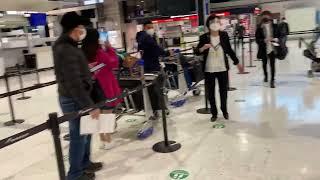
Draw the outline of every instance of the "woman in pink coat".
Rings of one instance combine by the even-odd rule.
[[[109,43],[105,43],[105,51],[99,43],[99,34],[97,30],[93,29],[87,29],[87,35],[82,44],[82,48],[89,62],[89,67],[91,68],[101,64],[105,66],[94,72],[93,77],[98,83],[104,94],[99,97],[94,97],[95,101],[100,102],[104,100],[105,98],[110,99],[118,96],[121,94],[121,90],[119,86],[118,82],[113,73],[113,70],[118,68],[119,64],[118,58],[115,50],[111,47]],[[114,143],[111,139],[111,134],[100,134],[100,138],[102,143],[101,149],[110,149],[114,147]],[[109,114],[107,113],[112,113],[112,109],[121,103],[123,101],[119,100],[114,102],[106,104],[106,106],[102,109],[102,113]]]

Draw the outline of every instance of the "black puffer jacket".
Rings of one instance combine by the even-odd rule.
[[[82,50],[76,46],[79,44],[71,39],[71,38],[64,34],[56,41],[53,47],[54,65],[57,83],[58,85],[58,91],[60,96],[72,98],[73,100],[77,102],[80,108],[85,108],[90,106],[94,104],[90,96],[92,89],[92,78],[91,74],[89,70],[88,63]]]

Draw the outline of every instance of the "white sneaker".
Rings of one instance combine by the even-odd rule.
[[[100,147],[100,149],[106,150],[110,150],[114,148],[116,145],[114,142],[115,141],[113,141],[109,143],[107,142],[103,142]]]

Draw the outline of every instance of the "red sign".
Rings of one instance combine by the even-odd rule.
[[[219,13],[215,13],[216,16],[225,17],[225,16],[229,16],[232,14],[229,12],[223,12]]]
[[[164,19],[154,20],[151,22],[156,23],[161,23],[172,22],[181,21],[192,20],[196,20],[198,19],[198,15],[191,15],[193,16],[178,17],[168,19]]]

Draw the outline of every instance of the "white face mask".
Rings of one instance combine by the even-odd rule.
[[[221,26],[220,23],[211,23],[210,26],[210,30],[214,31],[218,31],[221,30]]]
[[[87,30],[85,29],[86,28],[82,29],[82,35],[80,35],[79,40],[79,41],[83,41],[85,38],[87,34]]]
[[[155,30],[153,29],[149,29],[146,31],[148,35],[149,34],[151,36],[153,36],[155,34]]]

